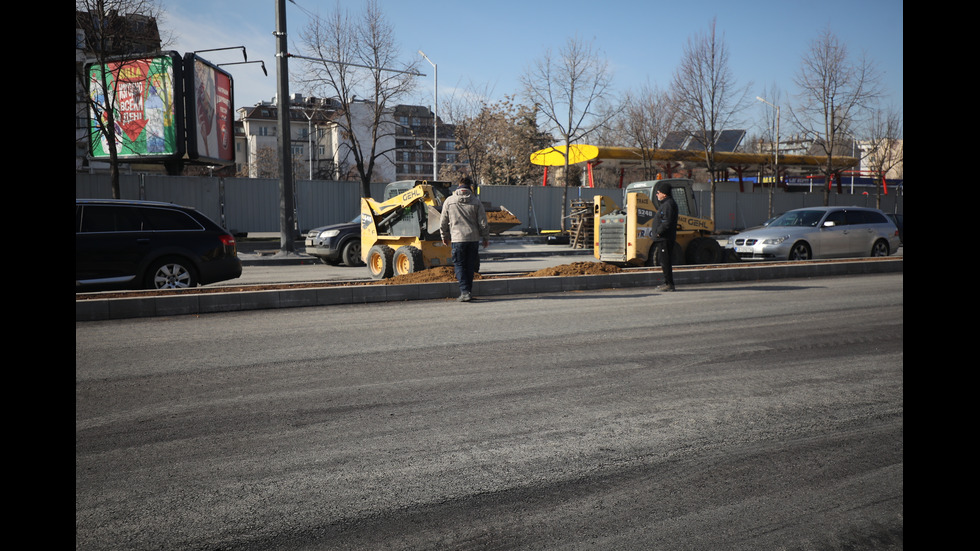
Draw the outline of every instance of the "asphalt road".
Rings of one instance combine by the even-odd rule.
[[[888,275],[701,285],[662,295],[645,288],[493,298],[465,304],[441,300],[76,323],[76,549],[451,550],[467,549],[564,550],[867,550],[903,548],[903,275]]]

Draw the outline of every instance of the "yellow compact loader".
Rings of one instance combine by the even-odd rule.
[[[708,264],[722,262],[724,250],[712,236],[714,225],[711,220],[693,216],[694,199],[691,179],[674,179],[637,182],[628,185],[625,191],[624,207],[620,209],[610,197],[596,195],[594,201],[594,256],[601,261],[619,265],[652,266],[659,264],[652,250],[654,240],[653,235],[654,217],[659,205],[654,190],[657,183],[663,181],[669,182],[673,188],[671,194],[678,207],[678,224],[676,245],[672,253],[673,264]]]
[[[385,188],[384,201],[379,202],[369,198],[361,198],[361,244],[362,258],[374,279],[383,279],[415,272],[436,266],[451,265],[451,247],[442,243],[439,231],[441,205],[450,192],[448,182],[409,181],[390,182]]]

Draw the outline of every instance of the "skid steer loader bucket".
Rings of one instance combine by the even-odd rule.
[[[486,210],[490,234],[499,234],[512,228],[517,225],[521,224],[521,221],[505,207],[502,206],[498,208]]]

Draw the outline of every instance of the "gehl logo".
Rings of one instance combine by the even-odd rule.
[[[708,230],[708,225],[706,220],[684,216],[679,216],[679,223],[698,229]]]

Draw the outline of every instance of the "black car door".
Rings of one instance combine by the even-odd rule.
[[[136,277],[139,264],[146,253],[149,243],[148,237],[143,231],[143,224],[138,209],[122,205],[76,205],[76,281],[106,280],[113,282],[119,282],[131,280]]]

